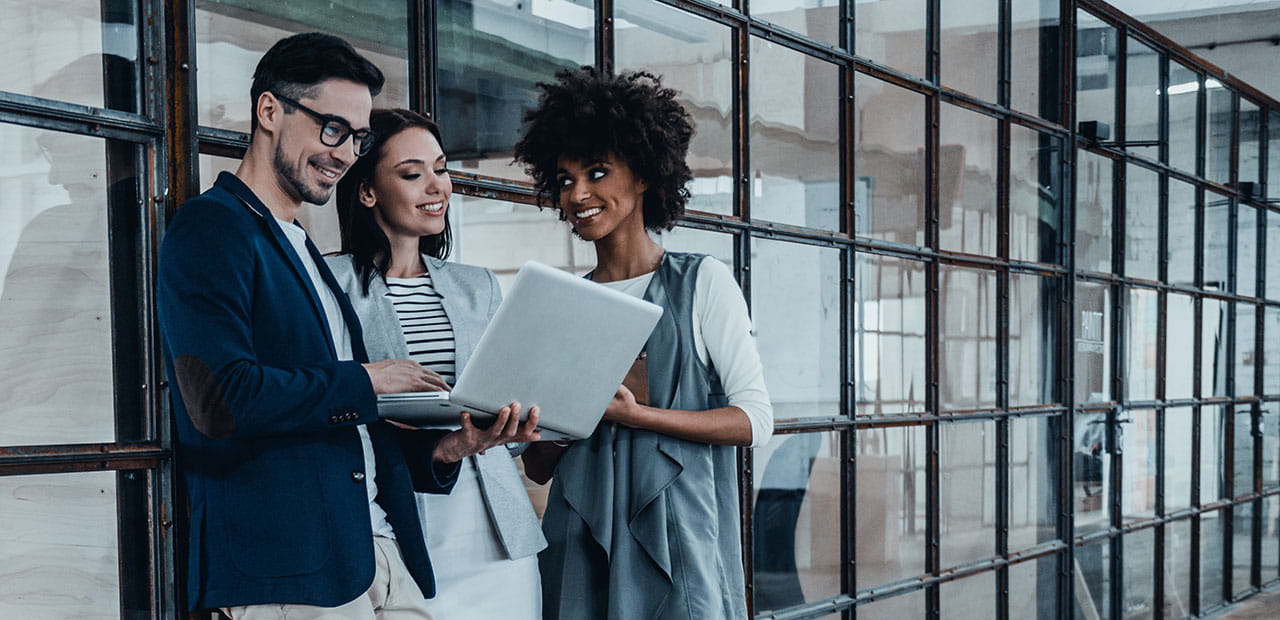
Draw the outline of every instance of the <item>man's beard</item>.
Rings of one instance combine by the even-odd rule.
[[[299,169],[288,161],[279,145],[277,145],[273,156],[273,167],[277,176],[283,183],[284,187],[293,197],[306,202],[318,205],[322,205],[328,201],[333,191],[332,185],[329,189],[314,188],[305,182],[303,177],[304,171]],[[344,167],[339,164],[329,167],[341,169]]]

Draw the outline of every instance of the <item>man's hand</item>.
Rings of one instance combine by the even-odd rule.
[[[441,376],[425,368],[416,362],[408,360],[386,360],[378,362],[363,364],[376,394],[437,391],[448,391],[451,389]]]
[[[483,430],[477,428],[471,422],[469,412],[462,412],[461,417],[461,428],[446,435],[437,442],[432,458],[437,462],[452,463],[477,453],[482,454],[490,448],[509,443],[537,442],[541,440],[540,432],[536,430],[539,414],[538,407],[530,408],[527,420],[523,423],[519,422],[521,406],[517,401],[500,410],[492,426]]]

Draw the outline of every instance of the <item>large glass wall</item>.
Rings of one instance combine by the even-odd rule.
[[[174,617],[182,607],[181,530],[150,294],[155,251],[168,212],[235,164],[247,143],[249,74],[261,53],[282,35],[317,30],[344,36],[385,71],[389,84],[374,103],[428,111],[441,122],[457,193],[452,204],[456,260],[490,267],[504,286],[528,258],[584,274],[596,256],[554,213],[536,208],[528,177],[510,160],[522,113],[534,103],[534,86],[564,67],[601,63],[660,74],[694,118],[690,213],[679,228],[658,238],[669,249],[707,253],[729,265],[746,291],[778,423],[772,442],[738,456],[750,610],[759,618],[1106,618],[1203,616],[1280,578],[1280,106],[1102,3],[1078,1],[742,0],[719,6],[695,0],[470,0],[258,2],[219,0],[21,3],[0,0],[0,48],[9,60],[0,73],[0,274],[0,559],[25,577],[0,581],[0,617]],[[300,218],[323,251],[338,249],[336,219],[330,205],[304,209]],[[528,483],[540,511],[547,488]]]

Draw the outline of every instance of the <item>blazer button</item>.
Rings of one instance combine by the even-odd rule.
[[[357,482],[361,482],[365,480],[365,473],[361,471],[353,471],[351,474],[352,479]]]
[[[339,416],[335,415],[334,415],[329,418],[330,423],[333,424],[337,424],[341,422],[342,420]]]

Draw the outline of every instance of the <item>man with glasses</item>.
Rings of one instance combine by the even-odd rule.
[[[439,378],[407,359],[367,364],[359,322],[322,258],[294,218],[304,202],[322,205],[350,166],[373,146],[375,138],[368,128],[372,99],[382,88],[383,74],[342,39],[312,32],[276,42],[257,65],[251,89],[254,109],[250,147],[235,174],[221,173],[212,189],[186,202],[174,216],[160,252],[157,300],[177,435],[177,462],[184,476],[189,507],[188,595],[191,608],[220,608],[232,618],[429,618],[422,601],[434,594],[434,582],[412,491],[449,492],[458,471],[456,450],[438,450],[441,433],[394,428],[378,420],[375,394],[448,389]]]

